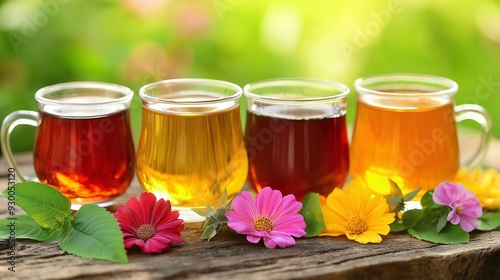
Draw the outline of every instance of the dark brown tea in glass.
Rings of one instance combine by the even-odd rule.
[[[247,180],[251,188],[258,192],[267,186],[280,190],[285,194],[294,194],[299,201],[307,192],[316,192],[325,197],[335,188],[343,185],[347,177],[349,169],[349,148],[345,116],[348,88],[342,84],[326,81],[303,79],[272,80],[255,83],[245,86],[245,94],[248,100],[246,130],[245,136],[249,163],[249,171]]]

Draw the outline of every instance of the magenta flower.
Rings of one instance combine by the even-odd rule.
[[[294,195],[287,195],[283,198],[281,192],[277,190],[273,190],[269,187],[266,187],[256,196],[255,201],[249,192],[244,192],[239,196],[234,198],[233,205],[234,211],[227,211],[226,214],[228,221],[227,225],[238,233],[247,235],[247,240],[252,243],[258,243],[262,237],[267,248],[274,248],[278,246],[282,248],[295,245],[295,241],[293,237],[301,237],[306,235],[305,229],[306,225],[302,215],[297,213],[302,207],[302,203],[297,201]]]
[[[123,235],[125,248],[129,248],[135,245],[139,247],[145,254],[158,253],[169,250],[173,242],[182,242],[180,234],[184,227],[183,220],[179,219],[179,211],[171,211],[171,205],[169,200],[165,201],[163,198],[157,201],[155,195],[151,193],[143,192],[139,199],[133,197],[127,201],[125,205],[120,205],[114,215],[115,218],[118,222]]]
[[[478,227],[478,218],[482,216],[482,208],[479,201],[472,192],[465,189],[465,187],[460,184],[453,184],[449,182],[444,182],[435,188],[433,195],[433,201],[438,204],[448,206],[452,209],[446,219],[455,225],[459,224],[464,231],[470,232]]]

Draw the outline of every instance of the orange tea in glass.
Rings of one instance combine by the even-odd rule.
[[[478,105],[454,105],[454,97],[459,86],[453,81],[445,78],[423,75],[399,74],[394,75],[381,75],[358,79],[355,83],[357,94],[357,111],[351,147],[351,172],[353,177],[365,179],[375,191],[385,194],[389,193],[388,178],[396,182],[402,190],[404,194],[423,187],[421,194],[427,190],[432,189],[442,182],[453,178],[461,164],[473,167],[481,161],[485,154],[490,133],[491,121],[486,111]],[[460,162],[456,122],[465,119],[475,120],[482,126],[481,143],[475,154],[467,160]]]
[[[38,103],[39,112],[25,111],[18,111],[11,114],[5,119],[2,128],[2,147],[10,164],[16,166],[10,147],[10,131],[19,124],[25,124],[37,126],[33,155],[35,172],[40,182],[53,186],[72,201],[72,208],[77,209],[81,204],[94,203],[104,206],[113,204],[116,198],[125,192],[134,176],[135,154],[129,116],[129,107],[133,94],[129,88],[112,84],[96,82],[71,82],[45,87],[36,92],[35,97]],[[36,180],[36,178],[29,178],[21,173],[23,180]]]

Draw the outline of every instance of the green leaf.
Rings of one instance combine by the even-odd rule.
[[[406,230],[407,228],[403,222],[403,220],[397,219],[393,222],[394,223],[389,224],[390,228],[390,232],[400,232]]]
[[[404,209],[404,203],[402,202],[400,203],[389,212],[396,213],[396,214],[398,213]]]
[[[316,236],[323,231],[325,227],[321,210],[321,206],[320,197],[318,193],[307,193],[305,197],[304,197],[302,201],[303,207],[299,212],[304,218],[306,225],[305,232],[306,230],[306,237],[311,237]]]
[[[50,231],[42,229],[41,226],[32,219],[27,215],[21,215],[17,216],[14,216],[9,219],[0,219],[0,239],[9,239],[10,235],[10,228],[14,224],[13,229],[15,233],[15,238],[26,239],[30,239],[40,241],[48,242],[56,240],[62,234],[62,229],[54,231]]]
[[[203,232],[201,236],[201,239],[207,239],[209,241],[216,235],[218,231],[216,229],[214,225],[215,224],[210,224],[212,225],[207,226]]]
[[[224,189],[223,193],[216,203],[213,208],[208,204],[203,208],[192,208],[193,211],[202,216],[206,218],[201,227],[203,232],[200,239],[208,239],[208,241],[224,228],[228,221],[227,216],[226,218],[225,214],[230,208],[232,203],[232,199],[230,200],[227,199],[227,193]]]
[[[210,213],[210,211],[207,207],[203,208],[199,207],[195,207],[197,208],[191,208],[192,211],[199,215],[203,217],[207,217]]]
[[[436,223],[424,223],[420,222],[412,228],[408,229],[408,233],[412,236],[418,239],[435,243],[444,244],[456,244],[465,243],[469,242],[469,233],[465,232],[459,225],[454,225],[447,223],[445,227],[438,233],[436,230]]]
[[[215,212],[214,217],[215,217],[219,220],[221,224],[226,224],[228,222],[228,218],[225,215],[225,214],[227,210],[224,208],[218,208]]]
[[[74,218],[67,227],[63,235],[59,240],[60,247],[67,252],[84,258],[97,259],[126,263],[127,259],[126,251],[124,247],[122,233],[117,222],[111,213],[100,207],[92,204],[86,204],[81,207],[74,216]]]
[[[423,214],[423,210],[419,209],[413,209],[411,210],[405,211],[402,216],[403,220],[403,222],[406,228],[410,228],[414,226],[418,223],[421,218]]]
[[[423,196],[421,200],[421,204],[423,208],[427,208],[430,207],[435,204],[432,198],[432,191],[427,191]]]
[[[392,206],[398,205],[402,203],[402,202],[401,198],[393,196],[392,196],[389,195],[385,196],[387,204],[388,204]]]
[[[389,204],[391,206],[398,206],[403,203],[402,197],[403,198],[401,190],[395,182],[390,179],[387,179],[389,183],[390,187],[390,193],[386,195],[384,195],[384,197],[386,200],[387,204]]]
[[[393,181],[394,180],[388,178],[387,180],[388,180],[390,187],[390,192],[391,196],[396,197],[400,199],[403,198],[403,195],[401,190],[397,184],[397,183]]]
[[[403,198],[403,201],[410,201],[414,198],[415,198],[418,193],[419,193],[422,188],[420,188],[418,189],[406,194]]]
[[[54,231],[61,229],[64,223],[71,219],[71,201],[57,190],[47,185],[35,182],[21,182],[16,185],[15,202],[19,206],[37,223],[45,230]],[[8,192],[6,188],[2,194],[4,197],[8,197]]]
[[[483,231],[490,231],[500,227],[500,211],[497,211],[493,212],[483,212],[483,214],[478,220],[478,228],[476,229]]]
[[[217,209],[225,206],[227,202],[227,192],[225,188],[222,194],[218,200],[218,202],[214,205],[214,209]]]
[[[440,216],[437,222],[436,229],[436,230],[439,234],[446,225],[448,221],[447,219],[447,215],[446,214],[441,216]]]

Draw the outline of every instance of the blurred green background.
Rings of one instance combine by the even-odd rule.
[[[485,107],[493,117],[495,123],[500,123],[500,0],[455,1],[451,0],[372,0],[329,1],[324,0],[97,0],[7,0],[0,3],[0,120],[14,110],[25,109],[37,110],[33,96],[35,91],[44,86],[67,81],[92,80],[123,84],[136,92],[131,108],[133,130],[137,140],[140,129],[140,101],[137,95],[140,86],[158,80],[183,77],[194,77],[220,79],[243,85],[256,80],[283,77],[308,77],[335,80],[352,87],[355,78],[373,74],[400,72],[423,73],[448,77],[458,82],[460,89],[455,100],[457,104],[476,103]],[[15,129],[13,145],[15,151],[31,150],[33,145],[34,128]],[[348,111],[348,121],[353,124],[355,108],[355,96],[351,93]],[[495,137],[500,139],[500,124],[493,128]]]

